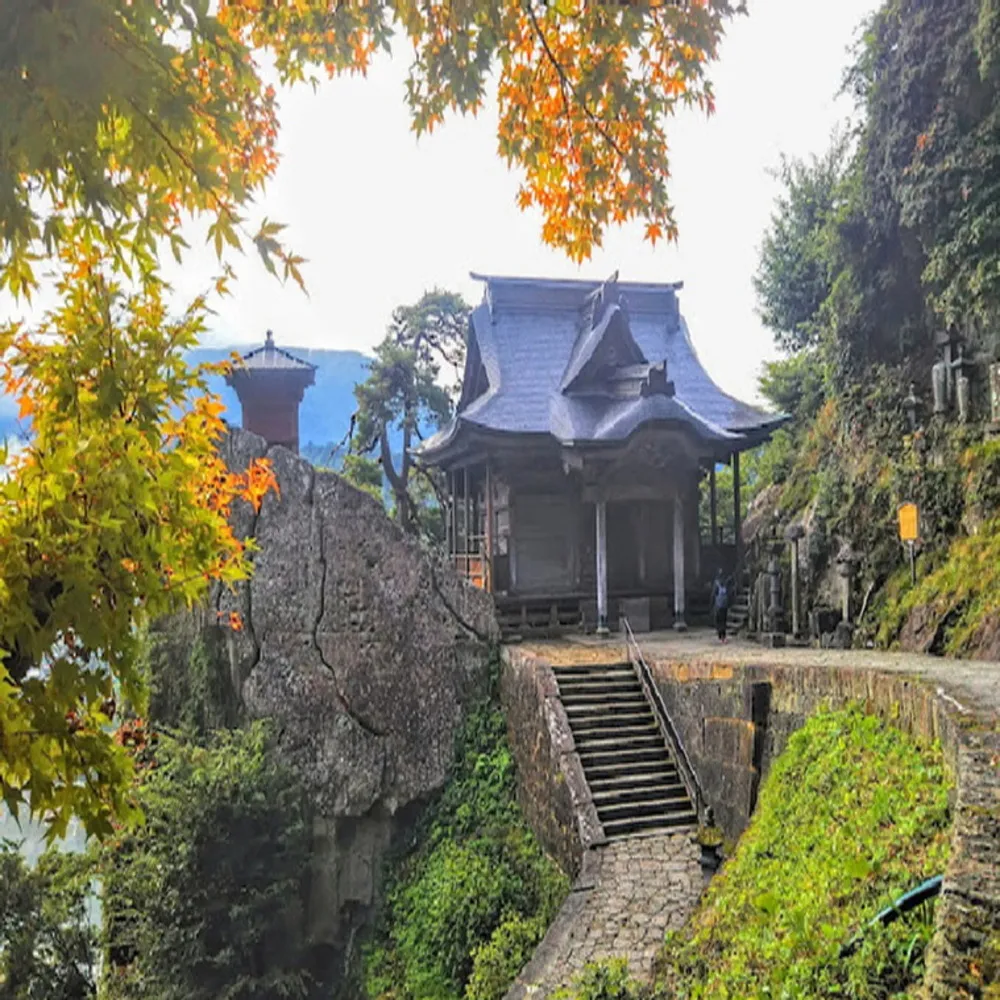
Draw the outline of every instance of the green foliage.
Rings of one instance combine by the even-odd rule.
[[[507,742],[504,717],[492,700],[471,711],[457,740],[455,764],[449,782],[418,828],[413,851],[399,859],[391,875],[385,910],[376,938],[365,953],[365,986],[368,997],[401,1000],[460,1000],[463,996],[479,1000],[502,997],[525,955],[537,944],[569,888],[566,877],[538,846],[516,804],[514,764]]]
[[[559,990],[554,996],[554,1000],[636,1000],[640,996],[639,987],[629,975],[627,961],[620,958],[601,962],[586,963],[583,971],[574,981],[571,988]]]
[[[377,460],[364,455],[349,452],[344,458],[341,471],[341,475],[355,486],[363,491],[368,493],[380,502],[384,503],[383,490],[383,475],[381,465]]]
[[[159,728],[179,730],[202,740],[212,731],[235,727],[240,717],[238,698],[231,679],[223,629],[200,627],[199,617],[189,613],[163,620],[150,630],[148,658],[149,667],[149,719]]]
[[[107,965],[103,986],[109,1000],[206,1000],[309,996],[308,957],[302,924],[300,896],[308,862],[308,837],[302,792],[290,771],[277,760],[265,725],[258,723],[247,729],[218,734],[204,748],[160,736],[151,762],[143,773],[138,797],[146,818],[144,826],[107,845],[101,862]]]
[[[420,436],[421,428],[430,423],[440,427],[451,416],[452,402],[449,392],[440,385],[441,364],[449,365],[458,376],[464,363],[469,307],[459,295],[437,289],[426,293],[416,304],[395,309],[386,338],[376,347],[368,378],[354,388],[358,406],[353,453],[359,457],[377,449],[381,468],[393,493],[395,517],[403,528],[412,532],[443,536],[443,526],[432,471],[414,468],[411,452]],[[402,450],[398,460],[393,456],[389,433],[399,431]],[[371,467],[364,467],[364,474],[371,475]]]
[[[712,882],[697,913],[686,928],[669,936],[661,960],[664,979],[657,995],[684,1000],[728,1000],[735,997],[786,997],[798,1000],[834,996],[873,1000],[899,995],[922,979],[922,953],[932,931],[929,919],[901,920],[878,932],[866,932],[862,948],[848,960],[837,957],[840,947],[885,905],[918,882],[941,872],[948,857],[949,781],[939,747],[924,748],[888,724],[855,708],[816,714],[791,739],[764,782],[756,812],[733,857]]]
[[[90,870],[86,859],[51,848],[42,855],[34,869],[29,867],[13,843],[5,842],[0,845],[0,1000],[82,1000],[96,996],[96,937],[87,915]]]
[[[786,351],[795,352],[816,346],[821,334],[820,309],[832,290],[832,266],[830,243],[834,236],[833,226],[843,194],[843,181],[848,165],[849,148],[846,136],[837,136],[825,156],[805,161],[783,158],[777,175],[784,189],[778,200],[762,244],[758,269],[754,282],[763,322],[774,333],[776,342]]]
[[[989,628],[1000,634],[1000,518],[995,517],[985,523],[975,535],[955,538],[938,567],[920,563],[920,577],[916,587],[911,587],[908,573],[900,572],[887,590],[886,604],[881,616],[878,638],[882,644],[889,645],[894,641],[907,618],[919,609],[928,616],[932,626],[931,637],[935,651],[958,656],[972,652],[982,629]]]
[[[803,349],[789,357],[766,363],[759,383],[760,391],[779,411],[793,416],[800,423],[815,417],[826,398],[827,390],[822,352],[817,349]]]
[[[465,992],[465,1000],[502,1000],[515,977],[530,959],[546,930],[545,923],[539,917],[527,918],[515,912],[496,927],[488,941],[477,948],[473,954],[472,969]]]

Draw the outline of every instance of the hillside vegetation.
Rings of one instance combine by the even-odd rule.
[[[857,106],[852,128],[834,137],[829,153],[808,162],[785,161],[781,170],[784,190],[766,235],[756,282],[762,317],[787,356],[767,368],[761,388],[774,404],[795,418],[747,468],[747,487],[756,497],[751,523],[765,532],[799,520],[807,530],[805,587],[809,605],[838,605],[835,557],[849,543],[859,558],[854,608],[865,608],[856,641],[973,656],[1000,655],[1000,519],[1000,446],[985,433],[990,419],[988,363],[1000,358],[1000,14],[996,0],[888,0],[864,26],[845,80]],[[954,391],[946,414],[932,414],[931,367],[945,353],[939,338],[949,333],[962,347],[971,388],[968,421],[961,423]],[[912,590],[896,523],[897,505],[913,499],[921,507],[920,585]],[[912,383],[918,403],[911,421],[907,403]]]
[[[814,715],[792,738],[766,779],[754,817],[733,858],[712,883],[692,922],[668,940],[661,960],[665,997],[717,1000],[733,997],[849,997],[865,1000],[911,995],[906,991],[923,979],[922,955],[933,930],[929,912],[865,934],[861,948],[848,960],[837,957],[841,946],[871,917],[907,889],[943,871],[948,852],[948,784],[940,748],[923,749],[899,731],[855,709]]]
[[[469,716],[459,736],[453,773],[439,800],[428,811],[390,867],[386,899],[378,928],[366,950],[364,990],[370,1000],[500,1000],[523,965],[528,961],[570,888],[567,877],[539,846],[516,802],[514,759],[507,743],[504,718],[494,697],[483,701]]]

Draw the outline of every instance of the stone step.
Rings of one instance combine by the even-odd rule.
[[[682,799],[688,801],[687,792],[684,786],[678,782],[657,782],[644,785],[623,787],[597,791],[592,789],[592,798],[599,812],[604,808],[611,805],[649,801]]]
[[[622,668],[585,668],[582,672],[570,671],[565,668],[555,668],[555,676],[561,688],[577,684],[600,683],[610,683],[628,681],[637,679],[634,671],[630,665]]]
[[[560,699],[565,709],[571,716],[574,711],[579,715],[589,711],[594,712],[600,710],[602,706],[621,708],[631,708],[634,712],[636,708],[648,707],[648,703],[640,691],[616,695],[596,691],[592,694],[570,695],[562,695]]]
[[[597,685],[583,687],[578,689],[570,688],[561,688],[559,694],[562,701],[570,703],[579,703],[587,701],[608,699],[613,700],[638,698],[644,700],[644,692],[638,684],[624,685],[617,686]]]
[[[632,672],[633,668],[630,662],[625,660],[600,663],[583,663],[567,665],[557,665],[552,668],[558,677],[566,676],[587,675],[604,672]]]
[[[605,739],[610,734],[614,734],[617,739],[630,738],[649,735],[659,736],[659,730],[654,720],[650,719],[649,721],[637,723],[625,724],[616,727],[596,726],[578,729],[575,725],[571,726],[574,739],[578,746],[587,744],[595,740]]]
[[[582,730],[591,727],[615,729],[620,726],[627,725],[655,723],[655,717],[649,708],[645,710],[638,710],[633,712],[613,713],[600,712],[575,715],[571,716],[571,725],[575,733],[578,727]]]
[[[607,765],[599,768],[593,767],[588,769],[585,776],[592,791],[602,790],[657,781],[676,783],[679,773],[674,763],[657,760],[646,763],[628,763]]]
[[[658,745],[629,748],[613,747],[609,749],[600,749],[591,745],[586,748],[577,748],[586,774],[601,771],[609,765],[619,765],[626,768],[642,764],[654,763],[660,766],[665,766],[671,762],[666,750],[661,741]]]
[[[691,811],[691,805],[685,793],[679,796],[671,796],[642,800],[595,803],[599,818],[602,822],[635,817],[654,815],[664,815],[680,812]]]
[[[609,840],[618,840],[641,833],[675,833],[689,828],[693,829],[697,827],[697,818],[693,810],[685,813],[677,813],[661,817],[640,817],[633,819],[610,821],[602,824],[605,837]]]
[[[600,692],[642,690],[637,679],[633,676],[624,675],[619,678],[597,679],[563,680],[558,682],[561,695],[565,694],[584,693],[595,691]]]
[[[647,734],[637,735],[630,735],[618,738],[607,735],[599,737],[590,737],[583,741],[578,740],[578,752],[584,758],[588,753],[592,754],[617,750],[623,752],[650,749],[657,750],[666,756],[667,751],[659,732],[654,731]]]

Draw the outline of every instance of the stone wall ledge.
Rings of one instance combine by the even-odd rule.
[[[544,846],[571,876],[581,875],[586,853],[590,848],[606,842],[560,695],[552,664],[525,648],[510,646],[503,649],[500,689],[510,743],[518,766],[518,797],[528,821]]]

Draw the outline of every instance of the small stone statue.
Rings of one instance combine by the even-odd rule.
[[[991,420],[994,428],[1000,429],[1000,361],[992,363],[989,368],[991,413]]]
[[[932,378],[933,414],[939,416],[946,414],[948,409],[949,364],[941,359],[932,366],[931,374]]]
[[[965,369],[972,363],[964,356],[964,346],[959,344],[957,350],[957,357],[949,364],[954,376],[955,397],[957,402],[959,421],[963,424],[968,423],[970,412],[971,386],[969,377],[965,373]]]
[[[968,422],[969,418],[971,391],[970,379],[965,374],[961,374],[957,377],[956,384],[957,399],[960,423],[964,424]]]

